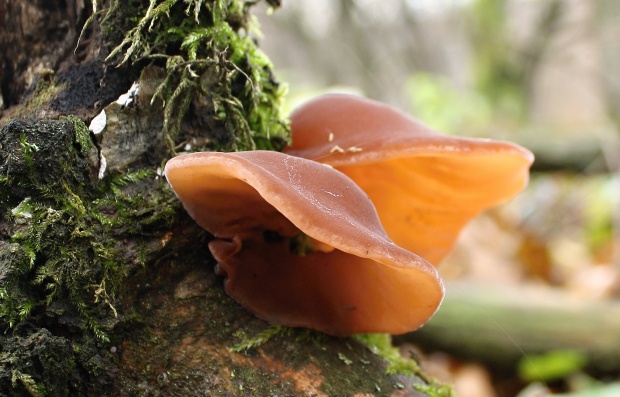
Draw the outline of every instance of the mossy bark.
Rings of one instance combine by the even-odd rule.
[[[65,2],[65,8],[48,9],[47,2],[29,2],[28,8],[5,7],[0,15],[5,23],[1,48],[39,39],[28,57],[4,50],[2,85],[3,110],[0,125],[0,395],[14,396],[255,395],[439,395],[449,392],[429,382],[422,373],[405,375],[387,372],[396,368],[356,339],[336,339],[301,330],[278,329],[255,318],[226,295],[206,246],[210,236],[188,217],[161,175],[161,166],[179,149],[279,149],[286,140],[287,122],[279,113],[282,91],[271,72],[270,66],[247,34],[250,2],[238,1],[113,1],[98,11],[81,2]],[[48,15],[49,20],[67,21],[62,35],[29,36],[36,26],[21,26],[9,35],[6,26],[27,11],[35,16]],[[150,14],[149,24],[137,33],[140,51],[130,53],[133,41],[122,43],[135,24]],[[120,104],[114,100],[129,89],[133,81],[139,81],[140,95]],[[85,125],[104,113],[106,122],[90,131]],[[179,32],[195,34],[196,41],[186,45]],[[155,15],[161,5],[165,12]]]

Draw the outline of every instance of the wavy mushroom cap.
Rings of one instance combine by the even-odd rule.
[[[484,210],[512,198],[527,185],[533,155],[525,149],[512,143],[479,139],[446,136],[427,127],[406,114],[386,105],[360,97],[342,94],[331,94],[319,97],[296,109],[291,116],[292,143],[285,153],[329,164],[353,179],[370,197],[389,236],[399,245],[419,255],[434,264],[438,264],[452,248],[460,231],[468,221]]]
[[[229,295],[260,318],[289,326],[305,327],[340,336],[366,332],[404,333],[417,329],[433,315],[443,298],[443,285],[433,266],[418,256],[395,245],[387,236],[367,195],[345,175],[320,163],[271,151],[254,151],[234,153],[195,153],[172,158],[165,167],[166,177],[189,214],[204,228],[216,237],[208,246],[218,262],[219,270],[226,275],[225,289]]]

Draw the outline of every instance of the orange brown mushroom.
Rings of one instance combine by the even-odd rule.
[[[355,96],[342,94],[329,94],[310,101],[293,112],[291,116],[292,142],[286,153],[329,164],[347,175],[369,195],[389,236],[395,243],[437,265],[452,248],[461,229],[468,221],[484,210],[511,198],[526,186],[533,155],[525,149],[511,143],[479,139],[446,136],[431,129],[402,112],[383,104]]]
[[[204,228],[215,236],[208,246],[218,263],[219,271],[226,276],[225,289],[227,293],[259,318],[289,326],[304,327],[339,336],[368,332],[404,333],[417,329],[433,315],[443,298],[443,285],[434,267],[418,256],[398,246],[391,241],[381,225],[375,209],[365,193],[350,179],[340,172],[314,161],[270,151],[254,151],[234,153],[196,153],[179,156],[170,160],[165,167],[165,175],[189,214]],[[298,246],[312,245],[310,252],[298,252]]]

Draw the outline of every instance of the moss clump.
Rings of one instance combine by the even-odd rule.
[[[51,383],[54,377],[45,378],[45,372],[32,365],[31,355],[46,357],[62,343],[71,346],[66,354],[58,354],[58,368],[75,368],[74,376],[92,380],[103,367],[111,366],[109,358],[95,354],[108,339],[109,332],[119,319],[114,303],[126,275],[160,253],[162,249],[159,238],[166,233],[178,206],[170,189],[157,182],[155,171],[144,170],[111,176],[104,181],[97,180],[98,156],[85,125],[77,119],[70,118],[61,121],[29,123],[13,120],[0,130],[0,179],[2,186],[0,201],[0,333],[7,336],[1,341],[0,373],[14,375],[0,378],[0,390],[25,390],[31,395],[55,389]],[[89,382],[62,385],[63,392],[50,392],[46,395],[73,395]],[[46,328],[55,334],[40,334],[41,343],[24,344],[34,333],[39,334]]]
[[[53,336],[49,331],[42,329],[26,337],[17,337],[9,339],[0,338],[2,348],[0,356],[0,391],[11,391],[9,395],[25,395],[34,397],[53,396],[65,396],[70,395],[71,383],[75,381],[77,369],[74,361],[70,359],[74,356],[70,342],[65,338]]]
[[[46,69],[37,75],[36,79],[24,95],[23,103],[12,116],[18,118],[32,119],[38,115],[42,110],[46,109],[58,94],[68,87],[58,81],[55,74],[52,70]]]
[[[249,7],[256,3],[242,0],[226,0],[212,1],[150,0],[148,6],[138,12],[143,17],[129,28],[121,43],[115,47],[108,58],[120,64],[131,63],[135,65],[156,65],[165,68],[165,76],[156,88],[152,103],[160,98],[164,111],[164,130],[171,148],[175,146],[181,133],[185,116],[190,112],[198,121],[195,127],[215,131],[210,136],[210,148],[225,151],[262,149],[281,150],[289,139],[289,128],[282,111],[282,104],[285,87],[275,80],[269,60],[258,48],[251,36],[254,27],[248,12]],[[125,23],[123,16],[128,12],[135,14],[134,10],[127,11],[132,2],[127,5],[115,0],[108,11],[103,26],[112,26]]]
[[[399,374],[418,377],[424,381],[424,384],[414,384],[415,388],[429,396],[436,397],[454,397],[453,389],[448,385],[442,384],[426,375],[415,360],[407,359],[402,356],[396,347],[393,346],[391,336],[387,334],[361,334],[356,336],[356,339],[366,345],[373,353],[378,355],[388,362],[388,366],[386,370],[387,374]]]
[[[2,250],[4,278],[0,286],[0,325],[3,332],[17,323],[63,296],[68,296],[75,309],[84,314],[92,329],[101,338],[105,338],[103,331],[90,314],[89,303],[92,299],[93,286],[103,284],[116,265],[113,250],[108,250],[110,244],[96,235],[99,228],[93,224],[90,202],[93,197],[92,185],[89,174],[92,167],[88,160],[88,153],[92,146],[86,145],[71,121],[30,123],[13,121],[3,128],[0,137],[2,147],[0,175],[9,182],[0,205],[0,218],[6,225],[2,238]],[[86,293],[90,288],[91,294]]]
[[[276,340],[279,338],[289,338],[293,336],[296,341],[306,344],[319,343],[328,338],[325,334],[308,329],[297,328],[293,328],[273,323],[270,323],[268,327],[256,335],[251,337],[249,337],[239,330],[234,336],[240,339],[242,341],[229,349],[233,352],[247,352],[257,348],[272,340]]]

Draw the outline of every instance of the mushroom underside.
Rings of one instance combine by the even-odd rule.
[[[364,332],[385,332],[397,334],[415,330],[431,317],[443,299],[443,286],[434,268],[418,256],[395,245],[386,235],[366,194],[342,173],[318,163],[280,153],[255,151],[235,154],[207,153],[188,155],[170,161],[166,168],[166,174],[177,195],[192,217],[216,237],[208,245],[218,263],[219,271],[226,276],[225,287],[228,294],[260,318],[290,326],[301,326],[340,336]],[[308,244],[302,251],[298,249],[300,244]]]

